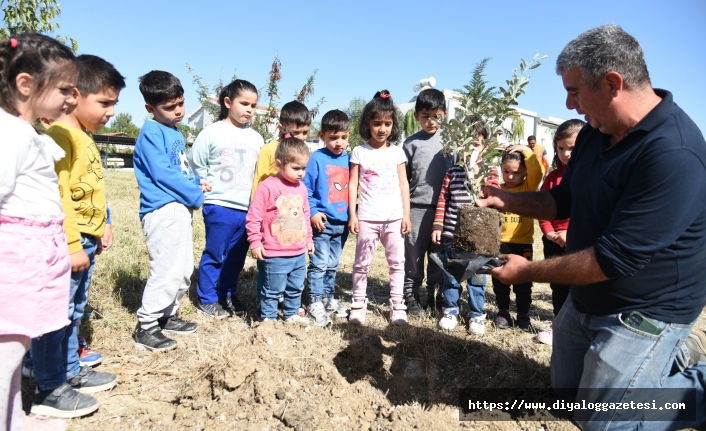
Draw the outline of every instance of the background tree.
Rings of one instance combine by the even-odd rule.
[[[414,116],[415,111],[413,107],[405,113],[404,120],[404,131],[406,138],[421,130],[419,123]]]
[[[361,117],[364,108],[367,103],[365,99],[359,97],[351,100],[348,107],[344,112],[348,115],[350,123],[350,133],[348,150],[351,151],[356,147],[363,144],[365,141],[360,136],[358,131]]]
[[[101,128],[97,134],[114,133],[124,133],[131,137],[135,138],[139,135],[140,129],[139,127],[132,123],[132,118],[131,114],[127,113],[120,113],[115,116],[112,120],[109,126]]]
[[[503,123],[509,117],[519,115],[514,108],[520,95],[525,93],[525,87],[530,82],[526,72],[541,65],[541,60],[547,57],[536,54],[530,62],[521,59],[518,76],[517,69],[513,70],[511,79],[506,81],[508,88],[489,86],[484,74],[488,59],[483,59],[475,68],[470,83],[457,91],[460,104],[455,110],[455,118],[449,121],[440,121],[442,128],[441,140],[446,154],[457,154],[460,160],[459,164],[465,167],[466,174],[466,186],[473,199],[478,195],[486,177],[494,174],[492,168],[498,164],[499,157],[498,144],[496,137],[498,131],[502,131],[505,136],[512,136],[511,131],[504,128]],[[477,122],[476,118],[484,122],[489,131],[489,138],[482,141],[481,150],[471,145],[476,138],[473,127]]]
[[[54,0],[0,0],[0,5],[4,14],[3,19],[3,26],[0,30],[0,39],[6,39],[17,34],[24,33],[41,33],[56,37],[57,40],[63,43],[69,43],[73,52],[77,52],[78,48],[78,44],[76,40],[64,36],[60,36],[55,33],[60,29],[59,23],[54,22],[55,18],[61,14],[60,4]]]
[[[525,122],[517,112],[512,117],[512,121],[511,126],[509,130],[508,141],[512,143],[518,143],[524,145],[523,141],[524,139]]]

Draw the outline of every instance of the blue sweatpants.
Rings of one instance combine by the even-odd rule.
[[[235,297],[237,290],[238,278],[244,266],[246,256],[249,246],[245,226],[245,219],[248,212],[213,204],[208,204],[203,207],[203,213],[206,235],[206,245],[199,266],[199,277],[197,287],[197,292],[202,304],[210,304],[226,297]]]

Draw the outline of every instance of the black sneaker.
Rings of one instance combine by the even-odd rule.
[[[230,313],[224,309],[222,305],[217,302],[206,304],[199,303],[196,307],[196,311],[200,314],[219,320],[229,317]]]
[[[248,309],[246,305],[236,298],[228,297],[219,300],[219,303],[223,309],[227,311],[231,315],[243,315],[247,313]]]
[[[179,334],[190,334],[195,332],[198,328],[198,324],[192,322],[188,322],[183,320],[179,318],[175,315],[170,317],[166,317],[158,319],[158,325],[164,333]]]
[[[509,313],[507,310],[500,310],[497,314],[494,320],[495,326],[500,329],[507,329],[513,326],[513,323]]]
[[[424,310],[419,301],[419,296],[412,294],[407,294],[404,299],[405,306],[407,307],[407,315],[411,317],[419,317],[424,315]]]
[[[533,333],[535,332],[530,320],[530,318],[528,314],[519,314],[518,312],[517,319],[517,326],[522,330],[528,332]]]
[[[167,351],[177,348],[177,341],[167,338],[162,332],[161,328],[158,325],[146,330],[140,328],[135,335],[135,348],[140,349],[146,349],[152,351]]]
[[[55,390],[41,391],[37,390],[33,398],[33,403],[31,409],[31,413],[37,415],[54,417],[68,419],[80,417],[87,415],[96,411],[99,407],[99,403],[97,399],[91,396],[85,395],[74,389],[67,382]]]
[[[67,383],[74,389],[82,393],[93,393],[105,391],[113,388],[117,382],[117,377],[115,374],[104,372],[98,372],[94,370],[89,366],[83,366],[77,375],[72,378],[67,380]]]

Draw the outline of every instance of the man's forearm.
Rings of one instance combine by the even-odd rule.
[[[546,191],[532,192],[515,193],[511,194],[511,198],[505,202],[504,208],[499,208],[501,211],[514,213],[525,217],[529,217],[541,220],[554,220],[556,216],[557,210],[556,202],[552,196]]]
[[[594,247],[590,248],[563,256],[530,263],[530,264],[523,268],[521,278],[525,279],[529,281],[560,284],[567,285],[585,285],[604,281],[608,280],[598,264],[595,255]]]

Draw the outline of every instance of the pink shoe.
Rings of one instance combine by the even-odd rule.
[[[23,431],[65,431],[67,428],[66,421],[59,419],[51,419],[45,416],[38,416],[25,416],[24,421],[24,426]]]
[[[365,320],[367,308],[367,298],[362,302],[357,302],[353,301],[351,304],[351,309],[348,318],[350,323],[357,325],[365,325]]]
[[[394,304],[390,299],[390,320],[392,325],[408,325],[407,312],[407,307],[403,304]]]
[[[552,345],[553,333],[551,325],[548,329],[537,334],[536,339],[541,343],[549,345]]]

